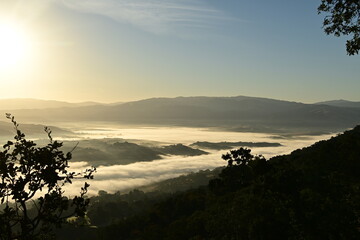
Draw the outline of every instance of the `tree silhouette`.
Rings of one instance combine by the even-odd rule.
[[[13,116],[7,113],[6,117],[13,123],[16,132],[15,141],[9,141],[3,146],[4,150],[0,152],[0,239],[37,239],[41,237],[48,239],[54,227],[60,227],[69,217],[73,216],[84,217],[86,209],[90,201],[85,196],[89,185],[86,181],[81,189],[80,195],[72,198],[68,198],[64,196],[63,186],[71,184],[73,179],[79,178],[92,179],[95,168],[87,169],[82,173],[76,173],[68,170],[69,166],[68,162],[71,158],[71,152],[64,154],[60,149],[63,143],[53,140],[50,129],[45,128],[50,143],[43,147],[38,147],[33,141],[25,139],[25,135],[18,129],[18,125]]]
[[[360,47],[360,0],[321,0],[321,4],[318,8],[318,13],[324,13],[329,14],[324,17],[323,25],[325,33],[329,35],[331,34],[337,37],[344,35],[346,36],[350,35],[352,38],[346,41],[346,49],[348,55],[354,55],[359,53]]]
[[[242,148],[232,150],[227,153],[222,155],[222,159],[228,162],[228,166],[222,170],[218,178],[209,181],[209,186],[210,190],[218,194],[221,193],[238,190],[240,188],[248,185],[252,183],[255,179],[255,174],[262,174],[266,172],[267,168],[266,159],[261,155],[257,156],[251,155],[251,149],[240,147]]]
[[[229,151],[231,152],[222,155],[222,159],[228,162],[228,166],[232,166],[234,165],[234,161],[237,165],[245,165],[249,163],[254,157],[251,153],[251,149],[243,148],[241,146],[241,148]]]

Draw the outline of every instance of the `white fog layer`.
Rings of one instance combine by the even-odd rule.
[[[251,148],[253,154],[260,154],[268,158],[276,155],[287,154],[296,149],[308,146],[318,141],[330,138],[333,135],[305,136],[301,136],[289,138],[279,138],[278,136],[260,133],[229,132],[215,131],[210,131],[205,129],[185,128],[170,128],[166,127],[154,128],[109,128],[99,126],[86,129],[76,129],[80,139],[120,138],[129,141],[134,140],[155,141],[161,144],[175,144],[180,143],[188,145],[197,141],[220,142],[279,142],[282,146],[276,147],[259,147]],[[211,154],[196,156],[163,156],[163,159],[143,162],[137,162],[126,165],[98,166],[94,180],[90,181],[91,186],[88,191],[91,195],[95,194],[100,190],[104,190],[110,192],[122,191],[179,176],[188,173],[206,169],[211,169],[226,165],[226,162],[221,159],[221,155],[228,150],[214,151],[216,150],[203,149]],[[89,166],[86,162],[72,162],[72,168],[79,171]],[[71,187],[66,190],[68,194],[76,194],[81,184],[76,181]],[[73,156],[76,157],[76,151]]]

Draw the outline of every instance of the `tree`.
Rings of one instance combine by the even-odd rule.
[[[346,36],[350,35],[351,39],[346,41],[346,49],[348,55],[354,55],[359,53],[360,47],[360,0],[321,0],[321,4],[318,8],[318,14],[324,13],[329,14],[324,17],[323,25],[325,33],[329,35],[331,34],[337,37],[344,35]]]
[[[237,165],[245,165],[249,163],[254,157],[251,153],[251,149],[243,148],[241,146],[241,148],[229,151],[231,152],[222,155],[222,159],[228,162],[228,166],[232,166],[234,165],[234,161]]]
[[[219,178],[217,178],[210,180],[209,185],[210,190],[215,193],[219,194],[230,191],[236,191],[241,188],[249,185],[255,180],[256,174],[264,174],[267,169],[266,159],[261,155],[255,156],[251,154],[251,149],[240,147],[242,148],[231,150],[227,153],[222,155],[223,160],[227,161],[228,165],[227,167],[223,169],[219,175]]]
[[[49,139],[49,144],[43,147],[36,146],[33,141],[25,139],[25,135],[18,129],[18,125],[13,116],[7,113],[6,117],[13,123],[16,132],[15,141],[9,141],[3,146],[4,150],[0,152],[0,239],[38,239],[42,237],[49,238],[53,228],[61,226],[69,217],[73,216],[84,217],[86,209],[90,201],[85,196],[89,185],[86,181],[81,189],[80,195],[70,198],[64,196],[63,186],[71,184],[74,179],[79,178],[92,179],[95,168],[86,169],[83,173],[77,173],[69,171],[69,161],[71,158],[71,152],[64,154],[60,149],[63,143],[53,140],[50,129],[46,127],[45,130]]]

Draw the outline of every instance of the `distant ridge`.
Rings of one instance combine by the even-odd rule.
[[[293,131],[311,132],[316,131],[336,132],[351,128],[360,123],[360,108],[339,107],[321,104],[308,104],[256,97],[238,96],[234,97],[188,97],[166,98],[154,98],[113,105],[95,105],[75,107],[27,110],[15,110],[11,112],[20,120],[36,122],[65,121],[103,121],[139,125],[176,126],[199,127],[214,127],[234,131],[242,131],[269,132],[280,131],[284,132]]]
[[[45,125],[35,124],[26,124],[20,123],[19,125],[19,129],[27,135],[29,135],[32,137],[39,136],[45,138],[46,138],[47,135],[45,131],[44,132]],[[9,120],[8,122],[4,121],[0,121],[0,137],[3,136],[14,136],[16,133],[14,128],[11,122]],[[46,126],[50,128],[52,132],[56,135],[61,135],[59,134],[66,135],[70,135],[74,134],[71,131],[60,128],[53,126]]]
[[[318,104],[333,106],[342,107],[347,107],[360,108],[360,102],[349,101],[340,99],[341,100],[334,100],[321,102],[315,103]]]
[[[0,110],[9,110],[30,109],[43,109],[50,108],[71,107],[79,107],[86,106],[101,105],[101,103],[93,102],[89,102],[71,103],[63,101],[48,100],[44,100],[27,98],[19,98],[17,99],[0,99]]]

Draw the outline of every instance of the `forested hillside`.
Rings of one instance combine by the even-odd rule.
[[[326,141],[322,141],[306,148],[294,151],[290,155],[278,156],[266,161],[262,156],[252,156],[247,149],[240,149],[224,155],[223,159],[230,164],[220,173],[218,178],[211,180],[207,186],[175,194],[165,194],[146,193],[139,191],[124,195],[121,201],[115,199],[122,195],[108,195],[107,202],[100,197],[93,199],[93,207],[88,211],[92,226],[72,229],[67,229],[65,233],[78,239],[269,239],[360,239],[360,211],[360,125],[352,130]],[[114,209],[126,209],[130,211],[113,216],[110,223],[106,212],[114,212]],[[100,205],[104,200],[106,204]]]

